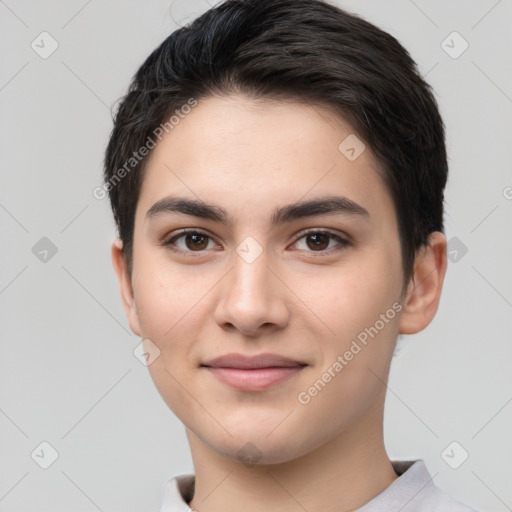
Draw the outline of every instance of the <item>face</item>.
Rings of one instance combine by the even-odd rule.
[[[162,397],[198,442],[221,455],[236,458],[250,445],[260,463],[286,462],[303,455],[345,433],[366,428],[380,414],[388,370],[399,327],[403,280],[397,220],[392,199],[378,172],[378,163],[368,146],[355,160],[361,146],[339,144],[355,132],[345,121],[323,110],[303,103],[256,101],[240,96],[204,99],[154,148],[143,183],[135,217],[131,291],[125,290],[125,303],[132,330],[160,351],[148,369]],[[247,357],[271,354],[270,359],[223,360],[216,364],[211,360],[231,353]],[[252,362],[260,369],[241,368]]]

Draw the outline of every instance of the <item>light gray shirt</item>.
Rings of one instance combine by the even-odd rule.
[[[392,461],[393,466],[399,477],[383,491],[361,507],[354,512],[477,512],[474,510],[453,499],[434,484],[431,476],[422,460],[415,461]],[[190,512],[191,509],[188,504],[193,497],[195,481],[195,476],[190,474],[173,477],[165,484],[162,505],[158,512]]]

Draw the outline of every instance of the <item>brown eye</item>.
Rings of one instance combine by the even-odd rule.
[[[336,234],[324,231],[317,231],[304,232],[302,236],[298,238],[294,245],[298,246],[297,249],[304,250],[308,252],[325,253],[330,253],[334,251],[342,249],[351,244],[350,242]]]
[[[185,243],[187,247],[192,250],[198,250],[205,249],[208,244],[208,237],[204,235],[200,234],[185,234]]]
[[[325,250],[329,245],[330,239],[331,237],[325,233],[314,233],[306,235],[307,244],[310,249],[315,250]]]
[[[197,231],[189,230],[191,231],[183,231],[169,239],[165,244],[168,247],[172,250],[182,252],[201,252],[212,247],[213,241],[211,237],[204,233]]]

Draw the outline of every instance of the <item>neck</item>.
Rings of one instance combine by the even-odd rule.
[[[195,471],[195,494],[189,505],[199,512],[233,512],[243,510],[249,512],[261,512],[275,510],[282,512],[295,511],[301,508],[308,511],[337,512],[349,511],[359,508],[390,485],[397,477],[385,450],[382,432],[382,422],[373,417],[364,419],[305,455],[285,463],[264,465],[257,464],[249,466],[215,452],[187,429]]]

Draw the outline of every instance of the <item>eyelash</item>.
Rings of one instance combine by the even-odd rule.
[[[293,244],[294,245],[299,241],[309,235],[318,234],[326,235],[338,242],[338,247],[318,251],[310,250],[306,250],[306,252],[310,252],[316,256],[330,255],[332,252],[336,252],[350,245],[349,241],[329,231],[325,230],[314,229],[300,233]],[[184,237],[188,234],[196,234],[201,235],[211,240],[214,240],[210,235],[197,229],[189,228],[181,231],[163,243],[165,246],[174,252],[185,253],[192,255],[196,252],[199,256],[207,250],[205,249],[197,251],[178,249],[174,246],[176,240]]]

